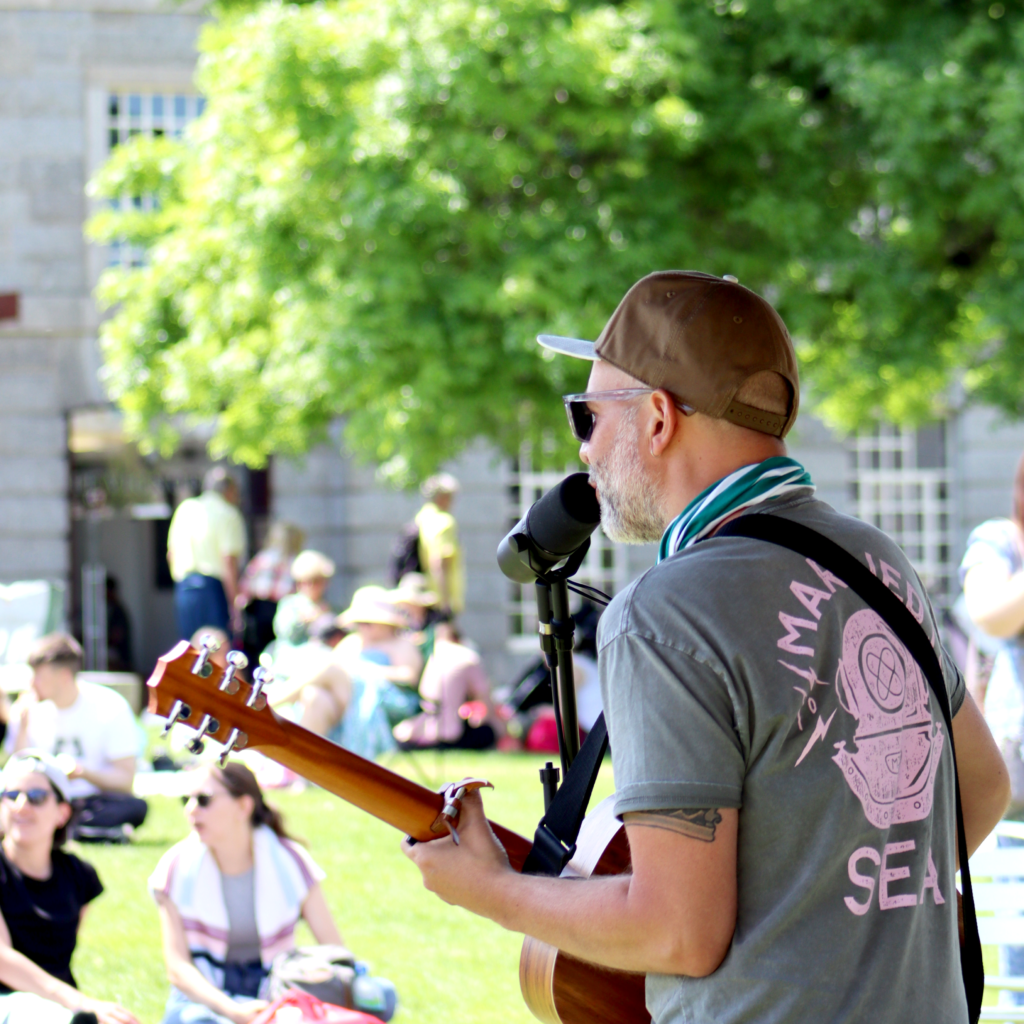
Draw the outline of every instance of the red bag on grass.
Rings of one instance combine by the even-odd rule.
[[[271,1003],[268,1007],[252,1020],[251,1024],[380,1024],[379,1019],[363,1012],[344,1008],[326,1003],[309,994],[297,989],[292,989]]]
[[[558,729],[553,707],[549,705],[539,707],[525,737],[524,746],[527,751],[542,753],[559,753]],[[581,744],[585,737],[585,734],[581,727],[580,732]]]
[[[526,735],[524,745],[527,751],[538,753],[555,753],[559,752],[557,724],[552,707],[546,707],[539,710],[529,728]]]

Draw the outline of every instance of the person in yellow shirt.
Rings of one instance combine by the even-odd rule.
[[[201,626],[212,626],[227,632],[240,627],[240,613],[235,608],[240,560],[244,552],[246,540],[244,521],[236,506],[239,498],[239,488],[234,478],[224,467],[216,466],[205,475],[203,492],[199,497],[187,499],[178,506],[170,523],[168,539],[168,562],[175,585],[175,605],[181,639],[189,639]]]
[[[452,474],[442,473],[428,478],[420,489],[426,501],[414,519],[419,531],[419,549],[420,563],[429,580],[430,588],[437,594],[439,610],[454,616],[462,612],[465,605],[465,576],[462,551],[459,544],[457,522],[449,510],[459,489],[459,481]]]

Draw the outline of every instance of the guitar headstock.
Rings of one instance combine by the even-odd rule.
[[[211,641],[205,640],[199,650],[183,640],[160,659],[147,683],[149,689],[148,710],[169,719],[167,729],[176,722],[181,722],[199,731],[188,747],[195,753],[202,752],[204,736],[224,744],[222,763],[233,750],[280,743],[282,732],[278,717],[268,706],[263,689],[270,680],[269,673],[260,667],[254,671],[252,684],[243,679],[240,674],[247,666],[247,659],[239,651],[228,654],[229,665],[225,670],[212,662],[211,655],[216,648]]]

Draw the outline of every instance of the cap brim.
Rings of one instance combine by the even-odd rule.
[[[576,358],[593,361],[599,360],[599,356],[595,352],[595,342],[572,338],[543,334],[536,337],[542,347]]]

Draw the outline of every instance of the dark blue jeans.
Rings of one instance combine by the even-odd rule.
[[[206,626],[229,632],[229,612],[223,583],[217,578],[193,572],[175,585],[175,605],[180,637],[189,641],[196,631]]]
[[[170,997],[166,1006],[162,1024],[232,1024],[227,1018],[218,1014],[201,1004],[193,1002],[177,989],[172,987]],[[253,999],[258,997],[261,984],[267,973],[259,961],[240,964],[225,964],[223,990],[235,999]]]

